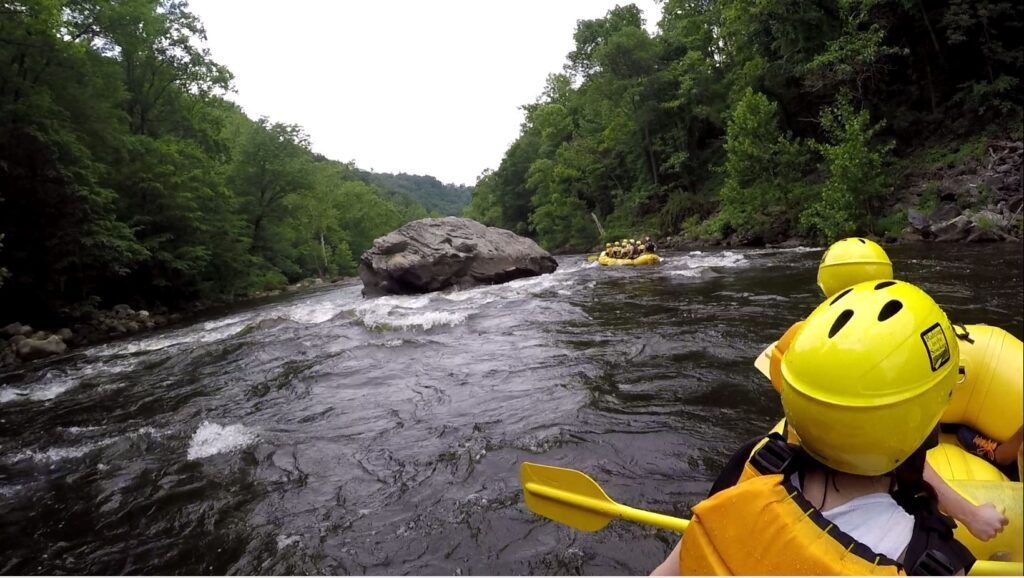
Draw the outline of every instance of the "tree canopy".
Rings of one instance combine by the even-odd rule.
[[[311,276],[331,277],[355,272],[356,259],[378,236],[430,212],[419,203],[434,194],[433,212],[456,210],[467,189],[443,187],[431,177],[371,175],[314,153],[302,127],[261,119],[252,120],[224,97],[232,88],[232,74],[205,49],[203,25],[182,0],[18,0],[0,6],[0,10],[0,136],[0,319],[36,320],[72,304],[112,305],[119,302],[171,306],[197,299],[231,299]],[[411,193],[405,198],[391,189]]]
[[[772,242],[797,233],[823,242],[855,232],[876,233],[892,200],[894,152],[913,148],[938,135],[964,140],[985,130],[1020,139],[1022,98],[1020,84],[1024,54],[1019,41],[1024,15],[1021,2],[989,0],[828,0],[809,2],[785,0],[663,0],[656,33],[649,34],[635,5],[618,6],[599,19],[579,21],[563,71],[552,75],[535,103],[527,104],[521,132],[496,169],[485,173],[476,185],[466,216],[533,236],[549,249],[588,248],[600,239],[589,213],[599,217],[611,239],[651,232],[720,239],[730,235],[742,242]]]

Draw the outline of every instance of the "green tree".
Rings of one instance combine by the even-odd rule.
[[[821,124],[828,137],[828,142],[818,146],[824,158],[828,177],[821,190],[821,198],[801,215],[802,223],[822,240],[830,242],[857,232],[871,230],[881,208],[881,201],[887,190],[888,178],[884,170],[885,158],[893,145],[875,146],[872,141],[882,127],[881,123],[872,125],[867,111],[854,109],[848,99],[843,98],[833,107],[822,112]]]
[[[802,145],[794,142],[778,128],[777,107],[764,95],[748,89],[737,104],[728,123],[726,145],[725,180],[721,193],[721,208],[723,221],[745,240],[771,241],[790,230],[801,207],[807,198],[807,189],[802,185],[805,157]]]

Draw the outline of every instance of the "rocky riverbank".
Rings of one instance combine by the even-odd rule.
[[[214,302],[198,301],[190,303],[174,311],[159,307],[152,310],[140,309],[136,310],[126,304],[119,304],[109,309],[97,309],[87,304],[82,304],[59,311],[60,324],[40,330],[28,324],[13,322],[0,328],[0,367],[15,365],[65,353],[71,349],[153,330],[186,321],[214,307],[242,304],[291,292],[323,285],[329,282],[319,279],[308,279],[279,289],[260,292],[232,302]],[[346,279],[340,279],[332,283],[342,282]]]
[[[942,242],[1020,242],[1024,233],[1024,187],[1024,164],[1024,142],[980,138],[965,144],[927,147],[901,163],[896,188],[901,191],[881,213],[889,215],[874,232],[863,232],[862,236],[886,243],[931,241]],[[688,238],[684,234],[658,239],[659,249],[684,250],[721,246],[741,246],[751,244],[735,234],[723,239]],[[783,236],[766,246],[781,248],[812,244],[797,235]]]

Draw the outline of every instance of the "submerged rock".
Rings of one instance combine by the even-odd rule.
[[[556,270],[558,262],[532,240],[503,229],[486,226],[470,219],[448,217],[436,219],[423,219],[409,223],[395,231],[375,240],[372,248],[362,255],[358,273],[364,284],[363,296],[372,296],[388,294],[414,294],[430,292],[454,286],[463,287],[503,283],[516,279],[550,273]]]

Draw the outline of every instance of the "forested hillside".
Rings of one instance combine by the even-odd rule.
[[[376,237],[428,212],[418,203],[385,195],[378,186],[367,183],[358,168],[314,154],[303,128],[266,119],[252,120],[223,97],[232,87],[232,73],[214,61],[203,45],[202,23],[178,0],[23,0],[0,7],[0,207],[0,320],[43,321],[64,307],[124,303],[172,307],[194,299],[228,300],[312,276],[353,274],[357,257]]]
[[[656,35],[647,34],[636,6],[617,7],[602,19],[579,22],[563,73],[552,74],[537,101],[528,105],[521,134],[506,153],[499,167],[479,180],[466,216],[536,237],[545,247],[585,249],[599,240],[590,212],[600,218],[612,239],[647,232],[746,243],[774,242],[798,234],[821,242],[851,234],[894,234],[907,225],[907,203],[902,201],[903,176],[971,154],[986,162],[986,139],[1021,140],[1022,2],[983,0],[827,0],[811,2],[779,0],[665,0]],[[966,204],[993,202],[986,191]],[[1011,203],[1019,203],[1019,177]]]
[[[443,216],[460,216],[470,201],[472,188],[464,185],[444,184],[434,177],[421,175],[378,173],[364,172],[367,181],[376,185],[386,191],[395,191],[421,205],[430,212]]]

